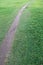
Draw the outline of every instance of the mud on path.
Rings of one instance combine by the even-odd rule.
[[[5,37],[2,43],[0,50],[0,65],[5,65],[5,61],[8,56],[9,53],[11,49],[13,40],[14,40],[14,36],[18,25],[19,24],[19,20],[21,15],[24,10],[28,5],[28,3],[22,7],[19,11],[18,14],[12,24],[10,28],[9,29],[9,30],[5,36]]]

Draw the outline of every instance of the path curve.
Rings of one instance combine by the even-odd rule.
[[[5,62],[4,62],[7,56],[7,53],[8,55],[12,46],[12,41],[13,43],[15,33],[19,22],[20,17],[25,8],[28,6],[28,3],[22,7],[18,13],[18,14],[15,19],[10,28],[3,41],[0,49],[0,65],[5,65]]]

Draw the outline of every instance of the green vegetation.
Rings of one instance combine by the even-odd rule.
[[[21,17],[20,22],[16,33],[15,40],[14,40],[14,43],[12,48],[12,51],[9,58],[9,57],[7,65],[43,65],[43,5],[42,5],[43,4],[42,2],[43,2],[43,0],[38,0],[38,2],[36,1],[33,4],[27,7],[23,13]],[[39,3],[39,4],[37,5],[37,3]],[[36,4],[34,4],[36,2]],[[41,1],[41,2],[40,1]],[[40,3],[39,2],[40,2]],[[42,4],[41,3],[42,3]]]
[[[26,0],[0,0],[0,45],[7,32],[10,26],[14,19],[17,14],[18,10],[29,0],[24,1]]]

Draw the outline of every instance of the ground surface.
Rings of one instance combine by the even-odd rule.
[[[20,19],[20,22],[17,30],[13,45],[14,42],[10,56],[9,55],[8,62],[6,63],[6,65],[43,65],[43,0],[38,0],[38,1],[37,0],[34,0],[34,3],[32,5],[30,5],[25,10],[23,13]],[[8,3],[6,4],[6,6],[3,5],[4,7],[7,7]],[[4,37],[5,35],[4,36],[3,35],[0,35],[3,36],[2,38],[0,38],[1,40],[1,42],[3,37]],[[9,27],[8,28],[6,28],[8,31]],[[8,7],[10,7],[11,6],[11,4]],[[12,6],[15,6],[12,4]],[[0,1],[1,3],[2,1]],[[3,30],[4,28],[2,28]],[[5,60],[5,62],[7,61]],[[1,4],[0,4],[2,6]],[[11,18],[10,19],[11,20]],[[4,33],[5,34],[5,32]],[[5,1],[5,0],[4,0]],[[9,2],[10,3],[10,2]],[[11,2],[12,3],[12,2]],[[14,11],[14,10],[13,10]],[[17,12],[17,11],[16,11]],[[3,18],[3,17],[2,18]],[[6,30],[5,30],[6,31]]]

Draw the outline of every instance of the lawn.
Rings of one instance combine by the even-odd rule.
[[[0,0],[0,43],[1,45],[2,41],[4,38],[9,28],[13,22],[13,21],[15,18],[19,10],[28,0],[24,1],[26,0]]]
[[[19,26],[18,26],[15,38],[12,49],[12,51],[9,58],[8,57],[8,61],[6,65],[43,65],[43,0],[35,0],[35,2],[31,5],[26,8],[21,17],[20,20]]]

